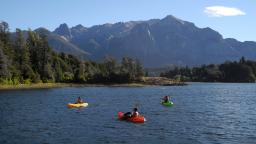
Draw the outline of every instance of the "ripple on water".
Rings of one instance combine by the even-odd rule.
[[[256,89],[256,84],[226,84],[216,83],[212,84],[202,83],[193,83],[184,87],[163,87],[159,86],[138,88],[124,87],[94,87],[62,88],[38,90],[16,91],[4,91],[0,93],[0,143],[17,143],[21,144],[40,143],[61,143],[65,144],[74,143],[125,143],[129,144],[140,143],[178,143],[201,144],[214,143],[237,144],[243,143],[250,144],[254,144],[256,140],[256,99],[255,95]],[[134,106],[138,106],[141,113],[146,117],[147,121],[143,124],[136,124],[117,120],[117,111],[131,111]],[[65,104],[75,101],[76,97],[80,96],[90,103],[88,107],[79,109],[68,109]],[[171,94],[174,102],[174,107],[163,107],[160,103],[161,96]]]

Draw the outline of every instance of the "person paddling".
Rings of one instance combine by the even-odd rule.
[[[137,108],[134,108],[132,113],[131,117],[135,117],[139,116],[139,113]]]
[[[80,96],[79,96],[76,103],[79,104],[84,103],[84,101],[82,100]]]
[[[125,120],[132,117],[136,117],[139,116],[139,113],[137,108],[135,108],[134,107],[133,112],[129,112],[125,113],[123,119]]]
[[[170,102],[170,96],[164,96],[164,98],[162,99],[164,103],[166,103]]]

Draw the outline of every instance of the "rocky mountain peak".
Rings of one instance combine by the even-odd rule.
[[[61,49],[61,51],[74,52],[74,51],[79,55],[82,53],[77,50],[81,50],[90,53],[86,58],[99,61],[104,59],[105,55],[110,55],[117,59],[120,59],[125,56],[139,59],[145,67],[156,67],[173,64],[174,65],[184,65],[191,66],[214,63],[214,64],[221,63],[227,60],[235,60],[240,58],[243,56],[252,59],[256,59],[256,42],[240,42],[234,39],[223,39],[222,35],[216,31],[210,28],[199,28],[192,23],[187,21],[184,21],[171,15],[169,15],[161,19],[153,19],[145,21],[132,21],[109,24],[98,25],[87,28],[81,25],[70,28],[65,24],[61,24],[54,32],[53,38],[49,40],[52,47],[56,49]]]
[[[59,27],[55,29],[53,33],[66,37],[67,39],[71,39],[72,37],[71,32],[67,24],[65,23],[62,24],[61,23]]]
[[[168,15],[160,21],[168,23],[174,23],[185,24],[185,21],[182,20],[173,16],[174,15]]]
[[[87,30],[87,28],[80,24],[77,25],[71,28],[72,29],[83,30]]]

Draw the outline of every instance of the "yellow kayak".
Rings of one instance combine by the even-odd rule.
[[[68,103],[67,106],[69,108],[73,108],[86,107],[88,106],[88,103]]]

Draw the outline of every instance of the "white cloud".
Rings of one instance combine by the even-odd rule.
[[[245,15],[245,12],[242,11],[237,8],[232,7],[216,6],[209,6],[211,7],[206,7],[204,11],[204,12],[210,16],[217,17],[230,16],[234,16]]]

